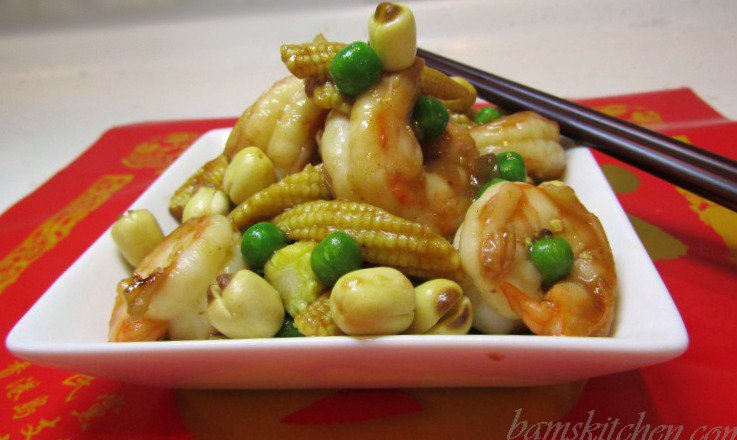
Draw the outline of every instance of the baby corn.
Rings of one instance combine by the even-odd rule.
[[[282,61],[290,72],[295,76],[302,79],[309,77],[314,77],[322,81],[326,81],[329,77],[328,67],[334,55],[344,48],[347,44],[332,42],[311,42],[299,44],[286,44],[281,46],[280,51]]]
[[[472,85],[462,78],[458,77],[452,78],[437,70],[427,67],[425,67],[422,73],[421,80],[421,88],[422,94],[432,96],[440,99],[451,112],[456,112],[461,113],[466,111],[475,103],[476,97],[476,92]]]
[[[200,187],[207,186],[218,188],[222,186],[223,179],[225,171],[228,165],[228,159],[223,155],[221,155],[208,162],[196,172],[175,192],[170,201],[169,208],[170,213],[178,220],[182,220],[183,211],[187,203]]]
[[[330,81],[322,82],[315,78],[310,77],[305,80],[305,91],[307,96],[318,106],[324,109],[334,109],[346,114],[350,114],[353,102],[353,99],[340,93],[336,86]]]
[[[326,182],[322,164],[316,166],[308,165],[300,172],[292,174],[256,193],[239,205],[230,213],[229,217],[237,228],[243,229],[259,221],[268,219],[298,204],[319,199],[328,199],[332,197]]]
[[[289,240],[307,240],[320,241],[333,231],[345,231],[356,239],[361,246],[364,259],[369,262],[381,265],[394,267],[409,275],[425,278],[440,277],[453,277],[458,269],[460,260],[457,252],[447,240],[427,227],[398,217],[372,205],[355,202],[333,200],[309,202],[299,205],[280,215],[273,220],[276,225],[285,232]]]
[[[342,111],[345,107],[345,98],[339,100],[337,89],[330,83],[329,66],[334,55],[346,46],[346,43],[315,41],[309,43],[282,45],[280,49],[282,60],[290,72],[298,78],[312,80],[306,84],[307,93],[317,105],[325,109],[336,108]],[[461,113],[466,111],[476,102],[476,89],[463,78],[457,77],[452,78],[436,70],[425,66],[421,79],[421,86],[422,94],[432,96],[441,100],[450,111]],[[340,108],[335,106],[339,104]]]
[[[329,294],[323,294],[318,300],[308,305],[307,308],[297,315],[294,319],[294,325],[304,336],[334,336],[343,334],[334,321],[332,315],[329,302]]]

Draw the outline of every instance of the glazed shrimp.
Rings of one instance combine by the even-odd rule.
[[[127,312],[127,303],[121,295],[117,295],[110,321],[109,340],[114,342],[135,341],[154,341],[162,339],[166,334],[168,327],[168,322],[143,318],[133,319]]]
[[[534,112],[526,111],[510,115],[473,128],[470,132],[481,155],[492,153],[496,154],[508,151],[515,151],[522,156],[529,175],[536,181],[543,181],[560,178],[565,166],[565,153],[559,142],[559,128],[556,122],[546,119]]]
[[[324,129],[319,141],[319,149],[328,183],[335,198],[346,200],[359,200],[350,181],[349,153],[348,155],[350,124],[350,117],[341,111],[333,110],[327,116]]]
[[[242,259],[237,251],[239,235],[225,216],[214,215],[194,218],[182,224],[148,254],[130,276],[119,283],[116,304],[111,317],[109,337],[111,341],[122,342],[161,339],[166,333],[172,339],[205,339],[210,335],[212,328],[206,318],[207,304],[207,289],[220,273],[231,273],[243,267]]]
[[[379,82],[356,99],[349,117],[334,111],[329,118],[323,134],[320,149],[334,195],[338,198],[368,203],[384,209],[398,216],[424,224],[446,236],[452,235],[460,224],[471,200],[473,166],[478,155],[467,129],[450,122],[443,134],[421,145],[415,137],[409,122],[410,114],[420,89],[420,77],[425,63],[419,58],[412,67],[396,73],[385,74]]]
[[[477,304],[481,306],[477,309],[474,308],[473,319],[473,327],[482,332],[488,334],[510,334],[526,327],[520,318],[509,318],[501,315],[493,305],[487,303],[486,296],[481,294],[469,277],[460,277],[459,284],[462,288],[465,296],[470,299],[472,305]]]
[[[314,104],[306,95],[303,80],[290,76],[277,82],[243,113],[234,127],[226,143],[225,154],[229,161],[241,150],[250,146],[255,146],[263,150],[274,164],[279,178],[302,170],[312,157],[316,147],[315,136],[318,129],[322,127],[327,111]]]
[[[571,188],[558,182],[545,183],[537,187],[523,183],[502,182],[492,186],[469,209],[459,236],[458,243],[463,269],[471,278],[480,295],[473,304],[475,310],[492,307],[497,314],[509,319],[521,318],[533,333],[543,335],[608,336],[614,314],[616,277],[611,249],[599,220],[582,205]],[[542,235],[551,233],[566,238],[575,254],[571,272],[544,292],[541,287],[541,276],[528,256],[528,249],[532,241]]]

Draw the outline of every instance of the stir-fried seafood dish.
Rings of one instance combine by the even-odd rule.
[[[370,19],[368,42],[336,43],[319,34],[311,42],[281,45],[281,57],[290,75],[278,81],[246,109],[234,127],[221,154],[204,164],[172,196],[168,211],[182,224],[166,236],[149,210],[129,210],[112,227],[112,237],[133,271],[119,283],[109,331],[110,341],[127,341],[353,335],[507,333],[577,336],[609,336],[615,312],[617,279],[611,249],[598,218],[584,207],[570,187],[559,181],[566,164],[557,124],[529,111],[511,114],[494,106],[475,109],[476,91],[468,81],[430,69],[416,54],[416,26],[410,8],[382,2]]]

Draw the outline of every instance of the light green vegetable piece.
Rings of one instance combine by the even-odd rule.
[[[310,260],[311,254],[316,245],[313,241],[300,241],[285,247],[275,252],[264,268],[265,279],[279,292],[285,309],[290,316],[294,317],[301,312],[311,303],[315,301],[326,289],[319,281],[312,269]]]

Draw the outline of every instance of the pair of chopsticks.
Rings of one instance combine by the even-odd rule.
[[[423,58],[428,66],[450,75],[462,76],[475,86],[481,98],[512,111],[531,110],[558,123],[562,133],[607,154],[699,195],[732,210],[737,211],[737,162],[683,142],[576,104],[419,48],[417,55]]]

